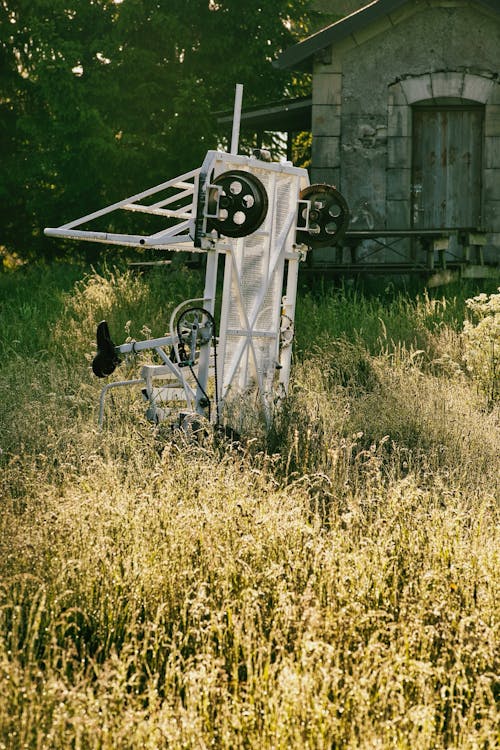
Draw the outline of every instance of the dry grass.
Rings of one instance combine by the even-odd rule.
[[[47,315],[45,341],[22,344],[22,353],[8,350],[13,329],[3,327],[4,363],[0,377],[2,513],[0,523],[0,749],[253,748],[257,750],[361,748],[496,748],[499,744],[499,550],[498,479],[500,475],[498,411],[488,411],[462,369],[458,327],[431,300],[407,301],[399,338],[379,323],[367,345],[363,344],[362,299],[352,301],[351,321],[359,315],[358,335],[336,329],[331,321],[334,296],[303,302],[323,328],[299,346],[289,401],[266,443],[250,440],[245,446],[194,445],[150,426],[131,397],[106,431],[95,430],[97,383],[91,378],[82,353],[91,351],[94,321],[107,316],[113,331],[147,324],[157,336],[166,317],[159,294],[187,296],[194,280],[183,276],[168,287],[117,273],[89,276]],[[379,304],[379,318],[392,313]],[[372,326],[373,309],[363,325]]]

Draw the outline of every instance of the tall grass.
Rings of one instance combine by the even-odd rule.
[[[487,406],[463,368],[461,330],[465,307],[461,298],[399,297],[386,301],[340,290],[299,298],[297,344],[289,399],[267,438],[222,446],[214,439],[198,445],[146,423],[141,405],[132,393],[116,401],[105,431],[95,429],[99,386],[89,367],[96,321],[106,318],[116,339],[164,334],[173,305],[200,292],[200,279],[191,272],[141,278],[116,270],[90,273],[71,287],[56,267],[35,286],[33,270],[0,279],[10,304],[1,307],[0,436],[0,748],[260,748],[493,748],[499,745],[499,570],[498,479],[500,475],[498,411]],[[15,290],[32,288],[29,298]]]

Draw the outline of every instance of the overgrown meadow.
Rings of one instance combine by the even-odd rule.
[[[0,749],[18,750],[209,748],[267,750],[496,748],[500,746],[500,535],[499,530],[500,440],[495,351],[474,338],[473,310],[465,305],[467,290],[457,289],[433,296],[385,291],[378,296],[326,285],[321,292],[299,292],[290,396],[268,435],[254,435],[236,445],[211,436],[198,443],[147,422],[138,390],[118,392],[108,401],[104,430],[96,429],[100,382],[90,373],[96,323],[105,317],[116,340],[164,335],[174,304],[201,292],[199,275],[180,269],[142,277],[114,268],[97,272],[61,265],[0,274]],[[142,360],[125,362],[112,378],[134,377]]]

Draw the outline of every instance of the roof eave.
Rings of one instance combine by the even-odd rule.
[[[312,101],[311,97],[301,97],[299,98],[272,102],[243,109],[241,113],[241,129],[251,130],[255,132],[264,131],[283,131],[297,132],[311,129],[311,113]],[[226,111],[215,113],[219,125],[223,127],[231,125],[233,118],[233,112]]]
[[[314,55],[331,44],[340,41],[381,16],[385,13],[391,12],[409,0],[373,0],[371,2],[356,11],[310,36],[295,45],[284,51],[276,61],[276,67],[283,69],[307,70],[311,72]]]
[[[287,69],[307,71],[312,71],[314,56],[323,49],[338,42],[369,24],[376,21],[381,17],[396,10],[401,6],[408,2],[408,0],[372,0],[372,2],[340,20],[328,26],[284,51],[276,61],[275,66],[280,69]],[[480,4],[493,11],[500,14],[500,5],[499,0],[475,0]]]

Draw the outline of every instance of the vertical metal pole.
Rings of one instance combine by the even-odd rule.
[[[285,393],[287,393],[291,367],[293,335],[298,277],[299,261],[299,257],[288,259],[288,268],[286,290],[285,295],[282,301],[282,311],[284,316],[288,319],[292,334],[292,339],[286,347],[282,347],[280,351],[280,362],[281,368],[279,374],[279,381],[283,386]]]
[[[243,84],[236,84],[235,101],[234,106],[233,123],[231,145],[230,153],[236,155],[237,155],[238,151],[239,137],[241,116],[241,112],[243,89]]]
[[[218,252],[214,249],[207,252],[205,281],[204,300],[204,308],[214,316],[218,263]],[[198,363],[198,387],[196,393],[196,411],[201,414],[205,414],[205,407],[199,405],[203,401],[207,393],[211,347],[210,343],[200,347],[200,351]],[[214,412],[212,414],[212,419],[216,421],[219,415]]]

